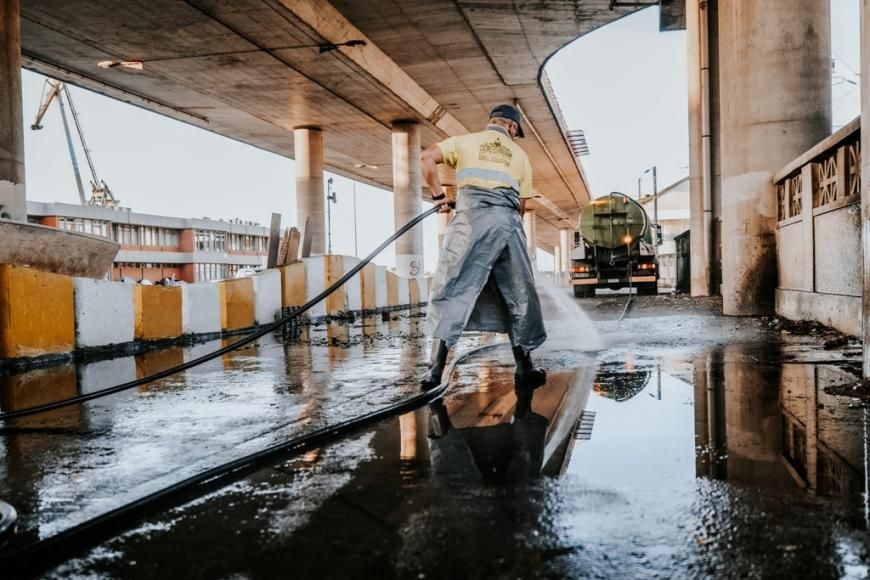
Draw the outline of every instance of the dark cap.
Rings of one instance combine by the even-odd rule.
[[[521,124],[521,117],[519,111],[513,106],[506,104],[502,104],[493,108],[490,114],[490,118],[504,118],[513,121],[517,126],[517,133],[518,137],[523,138],[524,134]]]

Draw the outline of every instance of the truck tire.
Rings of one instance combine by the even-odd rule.
[[[584,286],[578,285],[574,285],[573,290],[575,298],[591,298],[595,296],[595,287]]]

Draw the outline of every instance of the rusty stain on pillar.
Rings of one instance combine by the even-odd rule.
[[[23,127],[21,81],[20,8],[19,0],[0,0],[0,217],[24,221],[27,217],[26,210]]]
[[[395,227],[400,228],[422,212],[422,174],[420,161],[421,147],[420,126],[414,122],[394,122],[392,127],[393,180]],[[396,241],[396,266],[398,275],[407,278],[420,276],[424,273],[422,225],[417,225]]]
[[[305,227],[308,219],[306,235],[311,235],[311,255],[323,255],[326,251],[326,232],[324,199],[323,140],[322,132],[319,128],[302,127],[294,129],[294,144],[296,167],[297,223],[300,228]]]
[[[862,307],[863,329],[863,377],[870,377],[870,348],[868,348],[868,339],[870,339],[870,153],[864,153],[870,151],[870,130],[862,129],[870,126],[870,82],[862,82],[861,87],[861,181],[862,235],[863,261],[863,300]],[[860,55],[870,55],[870,0],[862,0],[860,20],[861,22]],[[861,79],[870,79],[870,58],[861,58],[860,69]]]
[[[830,134],[831,128],[830,52],[830,4],[814,0],[723,0],[719,4],[721,102],[722,228],[723,312],[729,315],[756,315],[773,313],[777,277],[775,238],[776,202],[772,176],[787,163]]]

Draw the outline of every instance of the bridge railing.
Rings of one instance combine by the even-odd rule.
[[[777,199],[777,221],[780,226],[789,223],[803,215],[807,202],[811,202],[812,215],[817,215],[860,201],[860,118],[856,119],[790,163],[775,176]]]
[[[862,263],[860,193],[860,119],[856,119],[790,163],[774,176],[777,203],[776,218],[778,285],[776,295],[776,312],[790,319],[815,320],[853,335],[861,335]]]

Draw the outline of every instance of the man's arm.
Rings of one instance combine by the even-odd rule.
[[[443,155],[441,149],[436,145],[431,145],[421,154],[421,168],[424,181],[431,191],[434,201],[438,201],[444,198],[444,195],[437,168],[438,164],[443,163]]]
[[[520,198],[520,212],[521,216],[524,216],[525,211],[526,207],[527,198]]]

